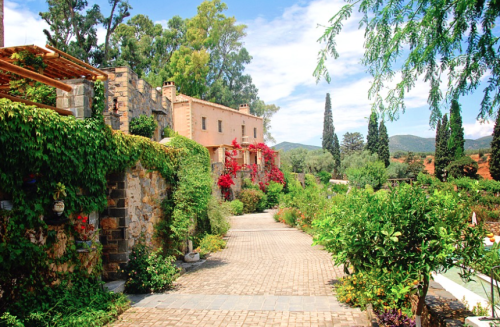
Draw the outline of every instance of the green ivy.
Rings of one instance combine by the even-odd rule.
[[[101,99],[103,89],[97,82],[96,99],[93,104],[94,117],[79,121],[71,116],[61,116],[53,111],[0,99],[0,192],[11,196],[14,207],[12,211],[0,211],[0,265],[2,269],[0,276],[0,288],[4,293],[0,300],[0,311],[22,316],[28,314],[22,309],[31,308],[48,309],[54,300],[50,295],[55,283],[94,278],[100,274],[100,262],[90,274],[80,261],[75,245],[68,241],[68,246],[64,255],[56,260],[50,253],[56,239],[56,232],[47,226],[42,217],[52,217],[52,198],[58,183],[65,185],[67,195],[64,199],[66,216],[82,213],[101,212],[107,205],[107,175],[114,172],[120,172],[140,161],[146,169],[158,171],[171,186],[171,193],[167,198],[173,200],[162,224],[169,238],[176,241],[165,244],[172,246],[185,237],[191,224],[196,221],[199,226],[207,225],[205,210],[210,197],[211,183],[209,157],[206,149],[195,142],[179,136],[174,137],[170,145],[165,146],[140,136],[126,135],[105,125],[101,115],[103,107]],[[36,176],[35,189],[23,189],[23,180],[29,175]],[[50,268],[53,264],[58,265],[67,264],[74,268],[72,273],[57,272]],[[76,236],[71,222],[63,226],[64,233],[69,236]],[[30,241],[30,234],[33,239],[46,238],[46,243],[36,244]],[[29,306],[35,298],[39,306]]]
[[[157,123],[153,116],[140,115],[140,117],[132,118],[130,122],[129,130],[131,134],[143,136],[148,138],[152,137],[157,127]]]

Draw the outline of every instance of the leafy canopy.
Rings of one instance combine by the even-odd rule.
[[[500,63],[498,59],[498,31],[495,27],[500,13],[500,8],[497,1],[472,1],[464,0],[452,1],[440,0],[431,2],[422,0],[408,1],[389,1],[359,0],[349,1],[330,19],[329,24],[318,41],[327,43],[325,47],[319,54],[318,65],[314,73],[318,79],[324,76],[328,82],[330,77],[326,68],[326,61],[328,56],[338,57],[336,38],[343,28],[343,23],[353,14],[353,10],[357,8],[361,14],[360,27],[365,27],[365,52],[362,61],[374,79],[368,93],[369,99],[374,99],[373,108],[388,114],[391,119],[397,118],[399,111],[405,112],[405,95],[414,88],[417,80],[421,78],[430,85],[428,101],[431,111],[430,122],[434,123],[441,117],[440,106],[443,100],[449,101],[474,91],[484,83],[484,95],[477,118],[489,118],[500,107]],[[384,98],[380,93],[391,81],[396,82]],[[446,94],[441,91],[442,85],[446,84]]]

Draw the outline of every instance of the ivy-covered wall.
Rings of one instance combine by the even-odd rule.
[[[74,240],[81,236],[82,219],[95,212],[103,212],[108,206],[108,176],[135,167],[138,162],[146,169],[158,173],[171,187],[161,204],[164,215],[155,228],[155,234],[166,252],[173,252],[186,237],[193,225],[207,229],[206,207],[211,193],[211,179],[208,152],[203,146],[182,137],[174,137],[166,147],[141,136],[126,135],[119,131],[113,131],[103,123],[102,110],[94,108],[94,118],[78,120],[70,116],[63,117],[53,111],[0,99],[0,200],[11,200],[12,210],[0,210],[0,265],[2,269],[0,276],[0,310],[21,311],[51,294],[51,288],[58,284],[98,276],[102,272],[101,247],[94,239],[91,253],[78,252]],[[54,216],[52,210],[55,190],[65,187],[65,209],[62,217],[68,221],[57,226],[49,225]]]

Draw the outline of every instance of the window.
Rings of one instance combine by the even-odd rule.
[[[222,133],[222,122],[220,119],[218,122],[218,132],[221,133]]]
[[[246,136],[245,133],[245,125],[242,125],[242,137]]]
[[[206,117],[202,117],[202,130],[206,130],[207,129],[206,126]]]
[[[257,128],[254,128],[254,138],[257,138]]]

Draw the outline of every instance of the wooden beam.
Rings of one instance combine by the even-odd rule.
[[[44,84],[58,88],[67,92],[71,92],[72,88],[71,86],[56,80],[50,78],[32,71],[23,68],[9,63],[2,60],[0,60],[0,69],[8,71],[19,75],[23,77],[28,78],[44,83]]]
[[[64,116],[74,115],[72,111],[64,109],[62,109],[47,105],[37,103],[27,100],[12,96],[4,93],[0,93],[0,98],[5,98],[15,102],[20,102],[28,105],[32,105],[36,106],[40,108],[49,109],[53,110]]]
[[[102,80],[107,80],[107,73],[104,72],[80,60],[60,50],[49,45],[46,45],[46,48],[52,50],[62,56],[67,58],[68,59],[72,60],[72,61],[81,65],[102,75],[105,78]]]

